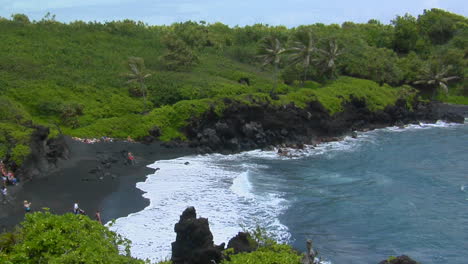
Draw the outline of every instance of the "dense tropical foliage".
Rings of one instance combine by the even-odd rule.
[[[467,103],[468,87],[466,82],[468,47],[468,21],[465,17],[437,9],[431,9],[416,17],[409,15],[398,16],[388,25],[372,20],[362,24],[346,22],[341,25],[314,24],[291,28],[258,24],[244,27],[229,27],[221,23],[210,24],[192,21],[165,26],[152,26],[129,20],[102,23],[77,21],[66,24],[58,22],[49,14],[39,21],[30,21],[26,15],[16,14],[9,19],[0,18],[2,37],[0,53],[0,157],[6,157],[20,164],[29,153],[29,136],[33,130],[32,124],[42,124],[52,128],[52,136],[58,133],[53,124],[58,124],[65,134],[82,137],[90,137],[143,138],[153,126],[161,128],[161,141],[184,137],[180,130],[190,117],[200,115],[214,107],[219,115],[227,107],[224,98],[251,104],[269,103],[279,105],[293,102],[299,106],[313,100],[319,100],[332,114],[341,110],[341,103],[351,94],[371,98],[369,105],[378,109],[384,104],[392,104],[411,85],[420,90],[425,97],[456,103]]]
[[[27,214],[25,219],[15,231],[1,234],[0,237],[0,262],[4,264],[22,263],[27,264],[49,263],[66,264],[80,263],[139,264],[143,264],[143,261],[134,259],[129,256],[129,242],[107,228],[83,215],[75,215],[70,213],[63,215],[55,215],[46,211],[31,214]],[[119,247],[122,247],[126,255],[119,254]]]

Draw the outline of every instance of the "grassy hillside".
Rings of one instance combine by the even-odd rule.
[[[252,104],[280,106],[291,103],[303,108],[308,102],[318,100],[332,114],[342,110],[342,105],[351,95],[367,99],[370,110],[377,110],[394,103],[399,97],[413,94],[410,84],[419,77],[419,69],[441,58],[451,66],[449,73],[458,76],[458,81],[451,86],[449,95],[438,94],[441,100],[466,104],[464,75],[467,60],[459,54],[466,54],[466,18],[442,11],[431,11],[412,22],[419,28],[420,39],[427,38],[431,23],[424,24],[424,19],[440,16],[454,25],[448,29],[450,37],[442,41],[427,39],[424,45],[401,50],[399,24],[385,25],[372,21],[366,24],[345,23],[341,26],[310,25],[291,29],[259,25],[231,28],[219,23],[207,25],[189,22],[165,26],[149,26],[142,23],[127,20],[102,24],[78,22],[63,24],[48,17],[31,23],[25,15],[15,15],[10,19],[0,19],[2,42],[0,46],[0,158],[8,156],[19,165],[29,152],[28,142],[33,123],[51,127],[53,136],[58,133],[56,124],[68,135],[86,137],[143,138],[153,126],[157,126],[162,130],[161,140],[184,139],[180,129],[186,125],[188,119],[214,108],[219,115],[227,107],[224,98],[229,97],[232,101]],[[326,48],[329,42],[336,40],[342,54],[336,61],[336,72],[323,71],[325,66],[318,64],[308,68],[291,63],[285,59],[279,64],[280,81],[276,86],[271,66],[261,67],[256,56],[258,48],[265,36],[276,36],[285,46],[293,45],[303,38],[303,32],[312,32],[319,48]],[[128,83],[129,57],[143,57],[146,68],[140,69],[151,75],[143,82],[147,88],[149,106],[145,109],[140,87]],[[277,95],[272,99],[271,90]],[[316,60],[323,59],[317,54]]]

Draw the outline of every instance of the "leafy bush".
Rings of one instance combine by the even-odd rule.
[[[269,247],[260,248],[256,251],[249,253],[242,253],[234,255],[230,255],[230,260],[226,260],[221,263],[226,264],[280,264],[300,264],[301,256],[296,253],[290,246],[277,244]]]
[[[129,256],[129,249],[130,241],[126,240],[99,223],[90,219],[86,216],[72,214],[54,215],[46,211],[27,214],[19,229],[15,233],[3,234],[0,238],[0,245],[2,248],[0,255],[0,260],[5,264],[22,263],[26,264],[47,263],[53,264],[82,263],[136,264],[138,263],[142,264],[145,262],[134,259]],[[119,246],[125,250],[126,255],[119,255]]]
[[[21,144],[16,144],[14,148],[12,149],[11,158],[18,166],[22,166],[21,165],[26,158],[30,153],[30,149],[29,146]]]
[[[23,120],[30,120],[31,118],[29,114],[23,106],[19,103],[10,98],[4,96],[0,96],[0,121],[7,121],[20,122]]]

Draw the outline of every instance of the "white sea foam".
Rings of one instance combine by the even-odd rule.
[[[148,167],[161,168],[154,174],[149,176],[145,182],[138,183],[137,187],[145,192],[144,196],[150,200],[150,205],[142,211],[117,219],[111,229],[133,241],[131,252],[134,257],[156,261],[163,260],[170,257],[171,251],[171,242],[175,241],[174,225],[179,219],[181,213],[187,206],[195,206],[198,216],[208,218],[215,243],[219,244],[227,241],[241,230],[240,224],[250,229],[258,224],[265,227],[276,236],[278,240],[285,242],[289,240],[290,236],[286,227],[279,222],[278,217],[285,209],[285,201],[277,194],[272,193],[263,196],[254,194],[249,179],[249,172],[244,166],[232,167],[216,163],[224,158],[232,160],[233,156],[209,155],[207,156],[194,156],[156,162]],[[189,162],[188,166],[183,164]]]
[[[412,124],[401,127],[395,127],[397,126],[392,127],[388,127],[383,129],[384,130],[397,132],[401,132],[409,130],[429,129],[430,128],[440,128],[453,127],[463,125],[463,124],[454,123],[450,123],[438,120],[436,123],[426,123]],[[465,119],[465,122],[467,122],[467,119]]]
[[[251,191],[252,191],[252,186],[248,178],[249,174],[248,171],[242,173],[233,180],[233,183],[231,187],[231,190],[240,197],[250,198],[250,199],[254,197],[254,196]]]

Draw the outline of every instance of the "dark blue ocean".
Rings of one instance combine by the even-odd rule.
[[[388,128],[358,134],[357,139],[347,138],[343,141],[323,144],[316,147],[294,152],[292,157],[280,157],[273,151],[253,151],[229,156],[217,155],[193,156],[167,161],[158,161],[150,167],[161,169],[136,186],[146,192],[144,196],[150,200],[150,205],[142,211],[117,220],[113,229],[135,242],[131,253],[137,257],[159,260],[170,257],[170,243],[176,238],[173,227],[183,209],[194,205],[199,215],[208,218],[216,243],[225,242],[239,231],[261,225],[280,241],[290,243],[297,249],[304,250],[306,239],[312,239],[325,263],[340,264],[375,264],[389,257],[405,254],[424,264],[468,264],[468,125],[455,125],[439,123],[433,125],[413,125],[404,129]]]
[[[287,226],[292,237],[291,243],[296,247],[303,249],[305,240],[311,238],[323,257],[335,263],[376,263],[390,256],[405,254],[424,264],[440,263],[461,264],[468,264],[468,125],[445,127],[429,127],[422,129],[416,126],[407,130],[386,129],[365,134],[356,140],[350,140],[342,145],[337,144],[321,154],[294,160],[258,160],[259,164],[269,165],[265,169],[253,171],[250,177],[254,190],[281,193],[283,198],[290,202],[289,207],[279,216],[280,222]]]

